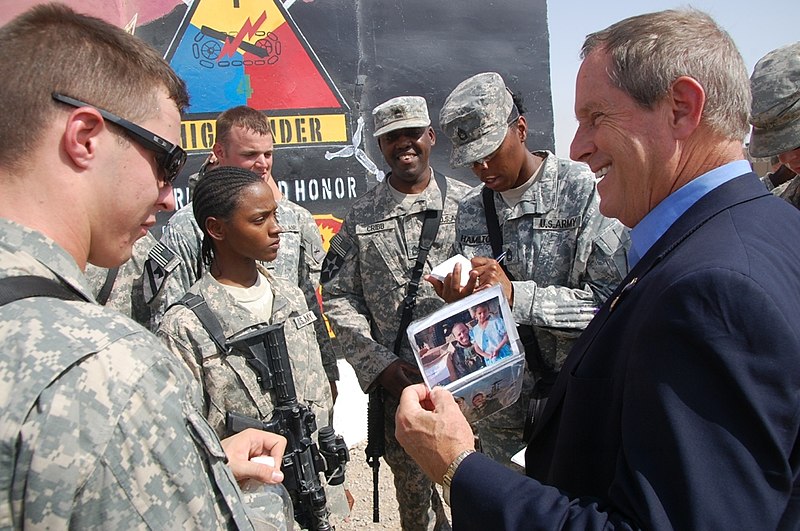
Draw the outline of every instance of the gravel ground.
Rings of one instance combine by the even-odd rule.
[[[350,460],[346,472],[346,482],[355,502],[348,520],[336,526],[336,531],[387,530],[401,530],[392,474],[390,468],[382,459],[379,471],[380,501],[380,523],[373,523],[373,497],[372,470],[366,463],[365,452],[366,440],[350,448]],[[445,507],[449,518],[449,507]]]

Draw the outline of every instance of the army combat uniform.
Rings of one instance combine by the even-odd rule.
[[[397,359],[393,349],[400,322],[403,301],[417,255],[423,218],[427,210],[442,210],[442,197],[434,178],[410,207],[404,207],[393,197],[387,178],[354,202],[346,216],[341,229],[333,239],[322,272],[324,309],[337,337],[338,346],[353,367],[364,393],[372,390],[380,373]],[[386,461],[393,470],[403,529],[432,529],[437,519],[430,507],[440,513],[439,521],[445,521],[438,494],[430,481],[397,442],[394,433],[397,400],[386,393],[385,412]],[[469,190],[469,186],[447,177],[446,199],[436,239],[428,255],[423,275],[451,256],[455,229],[454,222],[458,201]],[[444,303],[426,281],[420,281],[413,318],[424,316],[440,308]],[[400,358],[416,366],[416,362],[408,342],[404,337]]]
[[[560,369],[574,341],[593,317],[596,310],[627,273],[626,251],[628,232],[617,220],[606,218],[599,213],[595,177],[584,164],[558,159],[551,153],[544,151],[534,153],[544,159],[538,178],[512,210],[497,192],[493,196],[506,253],[503,263],[513,276],[513,317],[518,324],[533,325],[543,361],[549,369]],[[510,457],[524,446],[522,434],[533,379],[527,370],[522,396],[516,404],[478,423],[483,451],[500,462],[508,464]],[[479,185],[463,199],[457,214],[455,251],[468,257],[493,256],[481,194],[484,187]]]
[[[306,403],[316,415],[318,426],[326,425],[332,402],[330,390],[321,362],[312,322],[316,317],[307,307],[302,292],[295,286],[281,279],[275,278],[260,265],[258,270],[268,278],[274,297],[272,315],[268,322],[243,306],[209,274],[205,274],[188,292],[201,294],[220,323],[227,339],[244,331],[268,324],[285,322],[284,330],[298,401]],[[225,415],[229,411],[264,420],[269,419],[274,411],[274,391],[262,392],[256,373],[240,354],[221,355],[211,336],[191,309],[183,305],[173,305],[166,313],[156,333],[172,351],[184,360],[203,389],[205,414],[210,424],[220,437],[231,435],[225,432]]]
[[[283,323],[287,349],[298,402],[305,403],[315,415],[317,428],[312,437],[316,442],[318,429],[328,424],[333,404],[327,377],[322,366],[313,324],[317,316],[308,309],[301,289],[287,281],[273,277],[264,267],[258,266],[260,271],[268,280],[274,297],[271,316],[268,321],[244,307],[207,273],[190,289],[189,293],[200,293],[221,325],[226,339],[267,324]],[[179,304],[168,309],[157,332],[168,348],[185,361],[203,390],[204,401],[203,412],[212,427],[221,438],[232,434],[226,432],[226,413],[230,411],[261,420],[270,420],[275,408],[275,389],[263,392],[257,378],[257,374],[242,355],[234,354],[221,355],[211,336],[191,309]],[[344,486],[326,486],[325,490],[330,507],[343,507]],[[347,514],[333,514],[334,520]]]
[[[0,306],[0,456],[0,528],[108,529],[253,529],[253,520],[229,467],[220,441],[200,412],[201,392],[184,366],[154,336],[128,318],[97,305],[71,255],[40,233],[0,218],[0,278],[30,275],[58,280],[79,294],[86,302],[33,297]],[[286,529],[286,520],[278,497],[266,528]]]
[[[321,312],[316,292],[319,282],[319,274],[324,253],[320,234],[312,215],[304,208],[284,198],[277,202],[277,218],[282,229],[280,250],[275,261],[262,264],[276,277],[289,281],[302,289],[309,309],[315,313],[317,317],[313,324],[322,358],[322,362],[329,381],[338,380],[339,375],[334,351]],[[200,252],[203,235],[194,217],[191,202],[174,213],[165,227],[161,240],[168,248],[174,250],[181,259],[175,271],[167,278],[159,320],[168,307],[178,301],[198,279],[197,272],[199,266],[206,272],[208,267],[203,266]]]
[[[161,298],[164,294],[162,288],[167,278],[180,262],[178,256],[157,240],[149,231],[145,236],[136,241],[133,246],[131,258],[117,269],[107,301],[103,305],[130,317],[153,332],[156,326],[153,317],[153,309],[162,306]],[[85,275],[95,299],[100,295],[108,279],[109,269],[87,264]]]

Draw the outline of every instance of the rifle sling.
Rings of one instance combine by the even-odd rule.
[[[445,204],[447,185],[445,176],[433,169],[434,177],[442,198],[442,210],[426,210],[419,242],[417,259],[412,271],[411,277],[403,303],[403,308],[400,323],[393,350],[398,357],[406,330],[412,319],[418,290],[428,253],[436,238]]]
[[[96,298],[97,302],[101,305],[105,306],[110,296],[119,272],[119,267],[114,267],[107,270],[106,278],[102,287]]]
[[[503,237],[498,218],[494,198],[494,191],[484,186],[481,192],[486,222],[493,255],[498,257],[503,251]],[[525,350],[525,356],[529,367],[548,377],[554,372],[544,361],[538,341],[531,325],[518,325],[517,329]],[[510,281],[516,280],[504,263],[499,263],[501,267]]]

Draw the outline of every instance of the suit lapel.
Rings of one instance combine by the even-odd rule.
[[[641,283],[641,279],[685,240],[710,219],[722,212],[738,204],[762,197],[771,195],[760,182],[754,173],[749,173],[728,181],[704,196],[680,217],[640,260],[606,301],[576,342],[566,360],[552,389],[541,419],[537,421],[533,435],[534,439],[552,417],[554,412],[563,401],[570,375],[574,373],[608,319],[623,306],[626,298]]]

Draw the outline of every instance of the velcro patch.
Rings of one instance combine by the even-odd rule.
[[[159,241],[150,251],[144,265],[143,294],[146,303],[150,304],[160,291],[169,275],[180,263],[180,257],[170,249]]]
[[[332,237],[329,245],[329,249],[322,264],[322,269],[320,275],[320,283],[324,284],[333,279],[340,270],[349,251],[352,245],[350,241],[345,239],[338,233]]]
[[[293,318],[294,323],[297,329],[300,329],[316,321],[317,319],[316,315],[311,311],[309,311],[299,316]]]
[[[541,218],[533,220],[533,230],[557,230],[574,229],[579,227],[581,223],[581,216],[580,215],[567,218]]]

